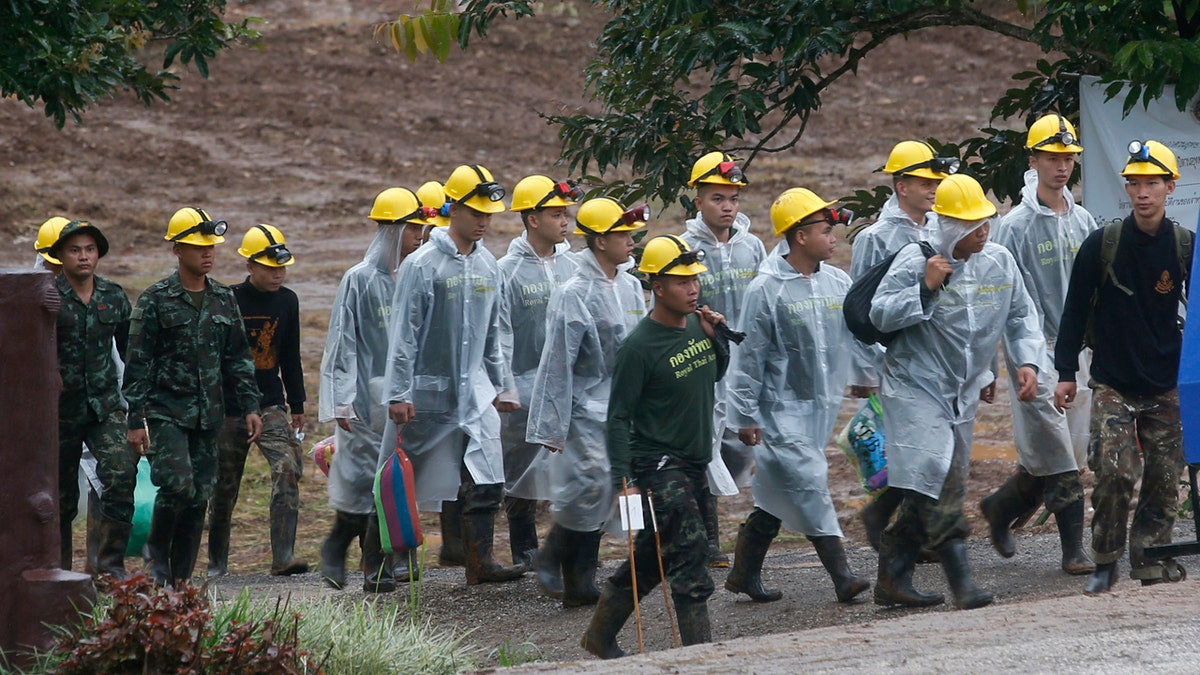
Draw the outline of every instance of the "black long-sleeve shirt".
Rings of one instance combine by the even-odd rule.
[[[292,414],[303,414],[306,399],[300,350],[300,328],[298,299],[295,293],[284,286],[274,292],[258,291],[247,279],[243,282],[231,286],[240,309],[256,370],[256,381],[261,394],[260,407],[284,404],[286,391],[286,402]],[[241,416],[241,410],[229,409],[226,413],[231,416]],[[227,405],[234,399],[227,390]]]
[[[1093,320],[1091,377],[1094,381],[1130,395],[1154,395],[1176,388],[1183,338],[1177,319],[1185,274],[1179,263],[1173,222],[1165,218],[1154,236],[1140,231],[1131,215],[1123,223],[1112,271],[1122,285],[1134,292],[1131,296],[1115,286],[1110,279],[1102,279],[1101,251],[1104,228],[1094,231],[1082,244],[1075,259],[1055,350],[1055,364],[1061,381],[1074,381],[1079,366],[1078,355],[1083,346],[1093,293],[1099,287]],[[1190,270],[1191,255],[1184,262]]]

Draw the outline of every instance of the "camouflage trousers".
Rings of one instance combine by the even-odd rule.
[[[1036,504],[1039,500],[1044,502],[1046,509],[1052,513],[1056,513],[1084,498],[1084,492],[1078,471],[1070,471],[1044,476],[1034,476],[1024,466],[1018,465],[1015,483],[1017,492],[1026,504]]]
[[[646,527],[635,536],[634,553],[639,597],[644,597],[662,580],[658,563],[655,536],[651,523],[647,493],[652,494],[654,511],[662,546],[663,567],[673,595],[702,603],[713,594],[714,586],[708,567],[707,537],[699,503],[709,492],[704,466],[685,466],[672,460],[658,470],[659,459],[634,459],[630,470],[642,495]],[[632,592],[633,579],[630,561],[626,560],[608,581],[621,592]]]
[[[970,446],[956,443],[944,483],[937,499],[912,490],[889,487],[889,491],[898,489],[903,495],[896,519],[885,531],[892,536],[918,543],[925,548],[936,549],[949,540],[967,538],[970,532],[970,526],[963,512],[965,485],[970,454]]]
[[[151,443],[146,455],[151,467],[151,481],[158,489],[155,509],[164,508],[175,511],[190,509],[205,509],[210,498],[216,481],[218,460],[217,441],[219,429],[188,429],[166,420],[148,418],[146,422]]]
[[[1092,558],[1099,564],[1114,562],[1120,558],[1125,547],[1129,509],[1135,483],[1141,478],[1138,504],[1127,530],[1133,578],[1160,578],[1162,573],[1161,564],[1145,558],[1143,552],[1146,546],[1169,543],[1177,514],[1180,475],[1183,467],[1181,416],[1177,389],[1154,396],[1124,395],[1110,387],[1098,384],[1093,387],[1093,395],[1088,466],[1095,474],[1092,502],[1094,509],[1092,524]]]
[[[302,471],[302,450],[291,425],[291,417],[284,406],[269,406],[262,410],[263,431],[256,444],[271,468],[272,484],[270,508],[272,513],[283,511],[294,511],[299,508],[299,493],[298,484]],[[218,435],[218,472],[210,507],[210,522],[228,524],[237,501],[246,460],[251,444],[247,439],[248,431],[244,417],[227,417]]]
[[[78,472],[84,443],[97,459],[97,474],[102,486],[101,508],[105,518],[114,521],[131,523],[134,512],[134,495],[139,457],[129,446],[126,439],[127,425],[125,411],[118,409],[99,422],[93,419],[85,421],[59,419],[59,506],[61,522],[69,523],[77,516],[79,493]]]

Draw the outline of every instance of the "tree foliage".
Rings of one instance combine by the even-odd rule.
[[[208,77],[209,62],[223,49],[241,38],[256,39],[260,34],[250,26],[257,18],[234,23],[223,22],[225,0],[192,0],[188,2],[158,2],[154,0],[9,0],[0,10],[0,95],[15,97],[33,107],[41,104],[60,129],[69,115],[78,123],[83,112],[96,101],[120,90],[132,91],[143,103],[169,100],[169,90],[176,88],[178,76],[166,70],[178,59],[181,64],[194,64],[201,76]],[[143,62],[148,47],[154,43],[164,44],[162,70],[151,71]]]
[[[989,126],[957,144],[930,141],[962,156],[964,167],[1002,199],[1018,197],[1025,165],[1022,133],[996,128],[997,120],[1019,119],[1024,125],[1050,111],[1079,120],[1078,74],[1099,75],[1112,99],[1131,80],[1123,103],[1126,111],[1162,96],[1168,84],[1175,84],[1175,102],[1182,110],[1200,89],[1200,0],[1130,0],[1015,2],[1026,21],[1007,21],[1013,4],[939,0],[591,0],[611,16],[596,40],[597,55],[586,71],[587,94],[601,106],[601,113],[547,116],[559,129],[564,159],[573,173],[603,176],[620,166],[638,177],[629,184],[608,185],[627,199],[649,196],[671,203],[685,184],[692,159],[713,147],[735,152],[748,167],[760,153],[782,152],[795,144],[824,103],[823,94],[839,79],[854,75],[863,58],[889,40],[932,26],[969,26],[1037,45],[1057,60],[1041,59],[1033,70],[1013,74],[1017,84],[996,101]],[[498,19],[530,17],[546,6],[533,0],[469,0],[461,10],[444,0],[436,0],[421,17],[400,17],[429,43],[430,36],[456,34],[464,49],[474,36],[483,36]],[[860,209],[877,207],[887,195],[887,190],[850,197]],[[402,39],[397,46],[414,59],[420,49],[407,49]],[[444,60],[450,45],[429,49]]]

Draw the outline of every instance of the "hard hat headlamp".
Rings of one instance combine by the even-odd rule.
[[[479,196],[493,202],[501,201],[506,195],[506,191],[504,187],[494,180],[489,180],[478,165],[468,165],[476,174],[479,179],[479,183],[469,192],[464,195],[461,199],[456,200],[457,203],[464,204],[473,197]]]
[[[732,183],[743,184],[747,182],[743,172],[737,164],[737,163],[731,160],[719,162],[706,172],[695,179],[695,183],[703,182],[704,178],[715,175],[719,175]]]
[[[570,201],[579,201],[584,195],[584,190],[571,182],[565,181],[559,181],[554,184],[551,190],[540,200],[535,204],[534,209],[540,209],[553,198],[558,197]]]
[[[952,175],[958,172],[961,164],[959,158],[945,157],[935,157],[904,167],[895,171],[894,175],[901,176],[919,169],[928,169],[933,172]]]
[[[651,215],[650,207],[646,204],[642,204],[626,211],[622,214],[620,219],[612,226],[615,227],[622,225],[633,225],[640,222],[644,222],[649,220]]]
[[[420,217],[424,219],[430,219],[439,216],[441,213],[441,209],[425,206],[419,206],[417,210]]]
[[[211,220],[207,213],[201,209],[192,207],[202,219],[199,223],[177,234],[169,239],[169,241],[175,242],[193,233],[198,233],[208,236],[223,236],[229,227],[225,220]]]
[[[444,217],[448,217],[450,214],[450,210],[453,202],[447,200],[437,211],[437,215]]]
[[[1060,114],[1057,118],[1059,123],[1059,132],[1046,138],[1033,145],[1030,149],[1035,150],[1041,147],[1058,143],[1064,146],[1072,146],[1076,144],[1078,140],[1073,132],[1066,129],[1065,120]]]
[[[1162,169],[1167,176],[1172,176],[1176,174],[1162,162],[1151,154],[1147,141],[1133,140],[1128,144],[1127,148],[1130,162],[1148,162]]]
[[[686,244],[676,237],[668,235],[668,237],[680,250],[680,254],[670,262],[662,267],[656,274],[665,274],[670,270],[678,266],[685,266],[703,262],[706,257],[706,251],[702,249],[694,249],[688,250]]]
[[[293,257],[286,245],[275,241],[269,229],[261,225],[256,225],[256,228],[260,230],[266,237],[269,245],[263,249],[249,256],[250,261],[262,257],[268,257],[275,261],[276,264],[281,266],[287,264]]]

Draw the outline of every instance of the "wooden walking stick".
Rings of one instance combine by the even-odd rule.
[[[631,571],[633,602],[638,648],[639,653],[644,653],[644,646],[637,583],[637,579],[631,512],[627,493],[628,487],[626,478],[622,476],[622,483],[623,493],[626,493],[625,510],[629,556],[629,560]]]
[[[677,648],[681,646],[680,636],[673,612],[668,593],[661,547],[661,541],[654,508],[652,491],[647,490],[647,498],[655,540],[661,584],[666,612],[672,632],[673,646]]]

